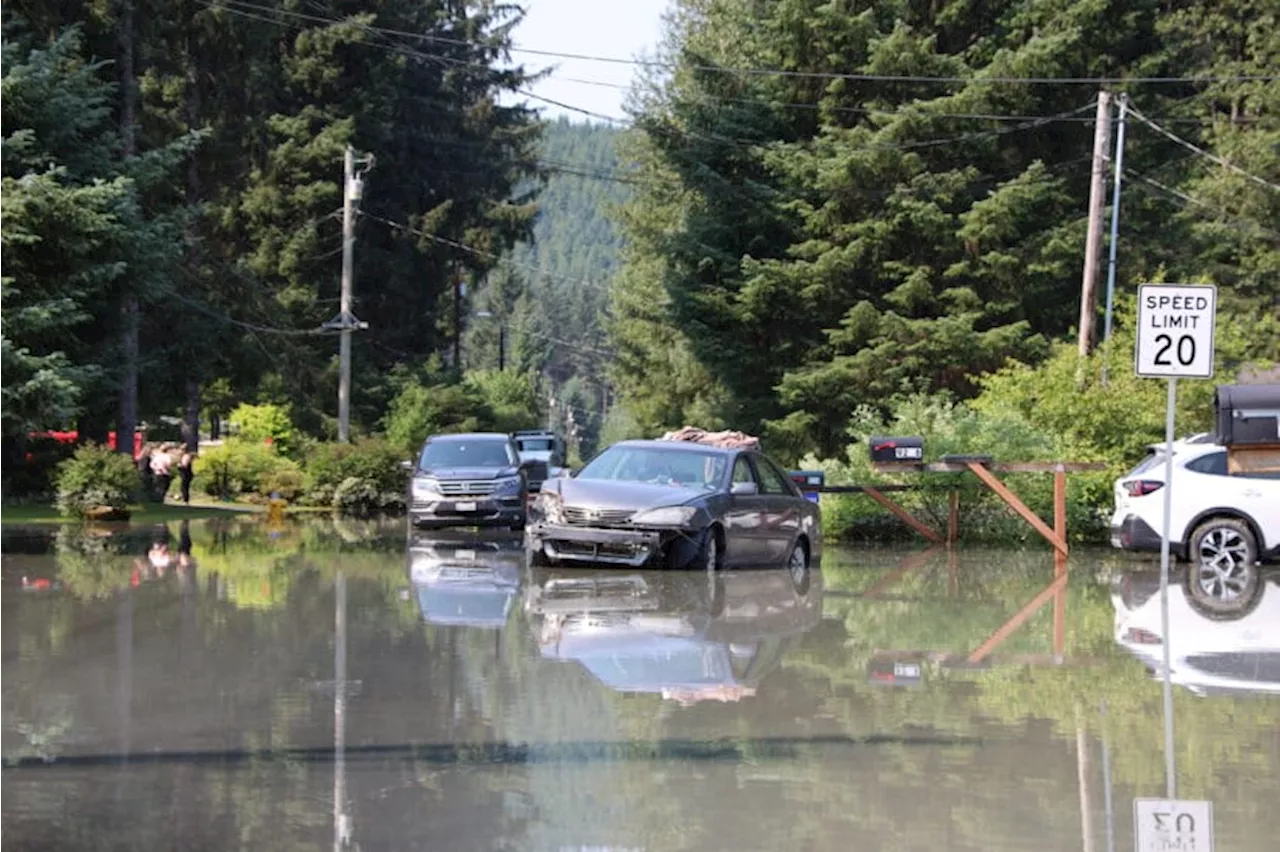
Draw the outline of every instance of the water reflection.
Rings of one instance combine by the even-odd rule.
[[[1280,573],[1264,573],[1255,566],[1248,594],[1215,595],[1198,581],[1193,567],[1181,583],[1169,583],[1169,636],[1163,635],[1158,573],[1129,571],[1116,582],[1112,595],[1115,612],[1115,637],[1118,644],[1144,663],[1159,677],[1163,669],[1163,642],[1169,642],[1171,682],[1199,695],[1241,693],[1280,693]]]
[[[510,534],[469,535],[456,532],[436,531],[431,533],[411,532],[406,545],[408,572],[421,613],[428,623],[483,628],[500,628],[505,625],[519,590],[524,563],[523,540]]]
[[[784,569],[723,571],[713,574],[686,572],[561,571],[535,568],[523,603],[542,657],[577,663],[614,691],[654,693],[687,705],[706,700],[735,701],[755,694],[760,681],[778,666],[792,639],[814,628],[822,618],[822,580],[820,570],[789,571]]]
[[[1144,607],[1139,573],[1127,591],[1110,580],[1132,573],[1113,553],[1075,551],[1069,582],[1060,581],[1047,551],[922,551],[828,548],[820,570],[802,578],[775,571],[715,573],[529,570],[510,537],[407,538],[403,523],[319,520],[268,527],[248,521],[212,524],[169,525],[166,570],[151,564],[156,530],[97,537],[70,530],[3,553],[3,815],[6,849],[246,848],[649,849],[845,849],[854,836],[859,847],[952,850],[1086,850],[1132,834],[1130,799],[1162,790],[1159,686],[1118,640],[1119,619]],[[1180,792],[1214,800],[1220,848],[1270,850],[1280,829],[1280,703],[1273,698],[1177,692]],[[1216,644],[1185,653],[1275,649],[1274,582],[1250,611],[1231,621],[1186,612],[1217,633]],[[870,674],[916,663],[899,671],[910,689],[887,688]],[[179,568],[185,550],[200,581],[184,587]],[[999,634],[980,666],[966,661]]]

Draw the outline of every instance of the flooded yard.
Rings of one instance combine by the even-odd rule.
[[[1170,636],[1161,635],[1154,564],[1104,550],[1073,550],[1068,576],[1057,579],[1049,550],[854,549],[830,546],[813,570],[652,571],[533,568],[517,534],[406,534],[404,522],[318,519],[274,525],[237,518],[103,533],[74,528],[3,532],[3,822],[7,849],[366,849],[702,849],[1107,850],[1131,848],[1133,799],[1165,793],[1159,643],[1171,641],[1178,796],[1213,801],[1218,850],[1272,850],[1280,818],[1280,584],[1272,577],[1234,611],[1207,611],[1177,582],[1170,589]]]

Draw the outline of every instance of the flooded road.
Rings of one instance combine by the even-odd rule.
[[[188,849],[765,850],[1110,850],[1133,848],[1132,799],[1164,792],[1158,603],[1152,566],[1105,551],[1075,551],[1069,577],[1056,583],[1049,552],[828,549],[819,570],[697,573],[529,569],[518,538],[443,534],[406,540],[403,522],[312,521],[273,528],[247,520],[106,535],[5,533],[3,563],[3,820],[6,849]],[[1170,590],[1179,796],[1213,800],[1218,850],[1273,850],[1280,822],[1280,584],[1272,578],[1235,611],[1207,610],[1179,586]]]

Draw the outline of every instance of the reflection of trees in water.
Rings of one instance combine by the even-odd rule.
[[[662,760],[630,756],[509,766],[439,765],[423,761],[369,758],[349,763],[356,837],[405,847],[407,838],[438,837],[443,848],[555,849],[593,845],[653,849],[754,848],[848,848],[850,836],[867,848],[1028,848],[1080,848],[1074,746],[1077,705],[1092,748],[1105,723],[1118,796],[1163,790],[1159,685],[1113,643],[1113,611],[1106,593],[1081,571],[1069,594],[1067,655],[1097,661],[1083,667],[996,667],[980,671],[930,670],[919,690],[868,686],[865,661],[872,650],[921,642],[963,653],[1032,595],[1053,575],[1048,555],[1034,552],[1003,565],[961,563],[954,605],[945,559],[892,587],[904,600],[891,605],[840,598],[838,592],[869,588],[897,559],[824,562],[826,621],[790,645],[752,699],[682,708],[651,695],[624,696],[603,686],[579,665],[541,659],[519,607],[504,631],[433,627],[395,593],[406,583],[403,551],[375,541],[363,546],[305,526],[280,557],[265,550],[261,531],[226,529],[227,573],[256,571],[253,558],[292,575],[269,609],[240,608],[202,590],[192,607],[171,605],[179,589],[158,584],[134,589],[134,747],[250,747],[269,751],[300,743],[323,746],[332,735],[333,578],[340,569],[349,577],[349,675],[363,685],[350,702],[348,743],[571,742],[742,739],[742,759]],[[164,809],[186,799],[184,832],[262,849],[313,848],[329,835],[331,764],[252,759],[222,767],[135,769],[116,776],[132,801]],[[113,671],[93,672],[90,663],[113,665],[110,647],[118,613],[114,602],[52,594],[18,607],[6,597],[3,647],[23,650],[4,666],[6,756],[19,719],[47,726],[35,736],[49,741],[59,720],[30,697],[65,693],[72,724],[57,740],[61,750],[86,731],[114,732]],[[1186,797],[1220,798],[1242,848],[1269,848],[1280,818],[1269,805],[1280,795],[1280,728],[1274,699],[1203,698],[1175,694],[1180,789]],[[94,831],[112,835],[136,849],[167,845],[173,826],[88,797],[57,836],[95,845]],[[973,738],[957,744],[804,744],[817,735]],[[1043,617],[1025,625],[1010,647],[1043,652],[1050,631]],[[748,744],[777,735],[800,743],[791,758]],[[217,544],[210,530],[192,529],[202,566]],[[103,785],[103,770],[86,770],[79,780],[87,791]]]

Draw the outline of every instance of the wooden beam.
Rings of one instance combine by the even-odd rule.
[[[1056,471],[1060,465],[1065,472],[1101,471],[1107,468],[1106,463],[1096,462],[1012,462],[1010,463],[992,463],[986,466],[992,471],[1011,473],[1048,473]],[[906,473],[962,473],[970,468],[967,464],[938,462],[918,465],[874,465],[873,469],[878,472],[899,474]]]
[[[949,497],[949,508],[948,519],[947,540],[948,544],[955,544],[958,539],[959,513],[959,492],[955,490],[951,490]]]
[[[943,537],[931,528],[921,522],[884,495],[876,488],[868,486],[863,488],[866,494],[928,540],[936,544],[943,543]]]
[[[876,598],[886,589],[898,582],[903,576],[925,565],[938,549],[935,547],[930,547],[924,551],[912,554],[903,559],[897,567],[888,573],[862,594],[864,598]]]
[[[968,655],[967,660],[971,663],[979,663],[987,657],[1015,631],[1039,610],[1050,597],[1066,586],[1069,575],[1063,574],[1055,579],[984,641],[980,646]]]
[[[981,464],[971,463],[967,466],[976,476],[1021,516],[1064,556],[1069,552],[1066,541],[1059,537],[1006,486]]]
[[[1066,543],[1067,539],[1067,524],[1066,505],[1067,489],[1065,469],[1060,465],[1054,473],[1054,533],[1059,541]],[[1055,549],[1055,576],[1059,575],[1068,569],[1067,560],[1067,552],[1063,549]]]

